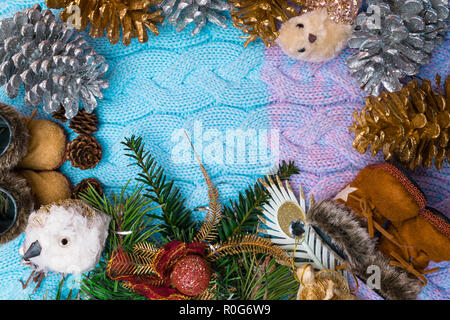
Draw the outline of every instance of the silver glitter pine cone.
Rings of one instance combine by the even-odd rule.
[[[16,98],[23,83],[25,91],[25,101],[27,105],[35,107],[42,105],[46,113],[50,114],[59,110],[61,106],[65,109],[65,117],[71,119],[77,114],[80,108],[79,103],[81,101],[87,113],[91,113],[97,105],[97,99],[103,99],[102,89],[106,89],[109,85],[107,80],[103,79],[108,67],[103,56],[97,54],[77,32],[65,24],[58,22],[50,10],[42,10],[39,5],[35,5],[17,13],[11,18],[6,18],[0,21],[0,85],[5,85],[5,91],[10,98]]]
[[[160,5],[169,23],[175,26],[178,32],[182,31],[185,27],[191,23],[195,23],[195,27],[191,33],[191,37],[197,35],[206,24],[208,21],[224,28],[226,28],[226,17],[220,14],[221,11],[226,11],[230,9],[229,5],[226,1],[220,0],[163,0]]]
[[[416,75],[419,71],[420,67],[429,63],[433,50],[444,43],[449,22],[449,8],[447,0],[367,0],[368,6],[367,12],[360,13],[357,18],[355,31],[349,42],[349,47],[360,50],[347,59],[347,64],[354,76],[358,78],[359,85],[370,95],[377,96],[385,89],[390,92],[400,91],[403,86],[400,81],[403,77]]]

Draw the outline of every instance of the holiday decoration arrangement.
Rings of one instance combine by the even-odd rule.
[[[347,270],[355,276],[367,280],[368,275],[367,270],[372,266],[377,266],[380,271],[380,294],[389,299],[416,299],[426,281],[424,275],[437,270],[427,269],[430,259],[437,262],[450,260],[450,221],[446,216],[434,209],[427,207],[426,198],[414,182],[394,166],[387,163],[369,166],[362,170],[355,179],[332,199],[323,200],[316,204],[312,203],[307,211],[303,192],[299,203],[293,194],[290,185],[286,182],[285,186],[278,180],[266,186],[272,198],[264,208],[262,219],[266,227],[266,233],[271,237],[273,242],[292,254],[296,262],[302,264],[306,262],[321,270],[336,270]],[[333,298],[334,285],[330,285],[322,294],[329,299]],[[315,278],[309,271],[310,277]]]
[[[134,136],[123,142],[127,155],[140,170],[138,180],[144,183],[127,195],[125,185],[120,195],[114,195],[112,199],[102,196],[92,187],[80,197],[97,210],[108,213],[112,217],[111,232],[107,242],[104,259],[85,279],[81,288],[83,296],[94,299],[126,299],[142,297],[159,300],[200,299],[294,299],[297,283],[292,276],[289,256],[280,248],[273,245],[271,241],[254,233],[258,225],[257,208],[267,201],[268,195],[260,182],[246,191],[244,196],[240,194],[240,200],[224,208],[219,200],[219,194],[202,164],[198,163],[208,186],[209,203],[204,221],[199,224],[192,219],[192,211],[185,207],[180,191],[172,182],[167,182],[164,170],[147,151],[142,139]],[[298,171],[292,163],[282,163],[278,170],[278,175],[285,178]],[[161,207],[161,215],[151,213]],[[117,289],[117,282],[121,283],[121,289]],[[148,206],[154,202],[154,207]]]
[[[30,297],[50,286],[60,300],[68,278],[75,275],[80,280],[66,295],[66,299],[123,300],[354,300],[370,298],[397,300],[427,298],[430,280],[444,298],[450,283],[438,274],[450,269],[450,183],[450,88],[448,42],[449,6],[446,0],[113,0],[44,0],[40,5],[30,0],[30,5],[0,18],[0,117],[0,249],[17,248],[20,255],[4,254],[10,272],[21,267],[22,277],[13,279]],[[173,130],[189,127],[192,118],[210,127],[252,129],[254,124],[267,133],[274,123],[282,123],[276,137],[255,137],[260,145],[270,139],[272,149],[280,141],[281,157],[259,169],[255,162],[205,165],[207,150],[196,134],[181,137],[192,152],[195,166],[173,163]],[[301,179],[318,178],[320,189],[328,185],[331,191],[317,201],[311,188],[303,189]],[[345,154],[325,175],[321,169],[333,160],[324,148],[328,143]],[[314,95],[324,89],[330,77],[334,80],[329,92]],[[354,171],[340,172],[347,160]],[[224,147],[230,140],[222,142],[219,137],[212,145]],[[345,139],[334,135],[341,128],[346,132]],[[237,147],[237,158],[248,156]],[[423,73],[430,63],[439,67]],[[192,206],[194,196],[202,205]],[[285,152],[290,148],[306,151],[302,152]],[[373,285],[372,270],[378,275]],[[58,288],[51,282],[57,276]],[[207,192],[198,192],[201,184]]]

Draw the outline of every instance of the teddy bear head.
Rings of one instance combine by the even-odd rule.
[[[300,60],[311,62],[323,62],[335,58],[339,53],[347,44],[349,38],[352,33],[352,27],[350,24],[334,22],[329,16],[326,8],[319,8],[292,18],[282,24],[277,41],[283,51],[291,57]]]

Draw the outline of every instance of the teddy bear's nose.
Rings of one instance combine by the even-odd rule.
[[[309,34],[309,37],[308,38],[310,43],[314,43],[317,39],[317,36],[313,35],[314,34]]]

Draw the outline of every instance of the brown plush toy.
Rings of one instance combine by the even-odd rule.
[[[61,200],[71,198],[71,184],[65,176],[55,170],[61,166],[65,159],[66,141],[64,129],[54,122],[46,120],[33,120],[34,115],[29,119],[24,119],[13,107],[0,103],[0,243],[8,242],[24,231],[28,216],[34,208]]]
[[[430,261],[438,262],[450,260],[450,224],[449,219],[437,211],[426,206],[426,198],[420,189],[406,174],[396,167],[387,163],[385,164],[371,165],[362,170],[353,181],[338,194],[335,199],[351,209],[365,221],[370,236],[378,239],[378,248],[384,255],[390,259],[390,264],[402,268],[415,276],[426,285],[426,279],[423,275],[436,270],[426,270]]]
[[[310,62],[323,62],[335,58],[341,50],[345,48],[353,31],[352,25],[361,6],[361,0],[327,0],[323,1],[305,0],[301,15],[294,17],[283,23],[279,31],[279,35],[276,41],[284,52],[291,57],[297,59]]]

